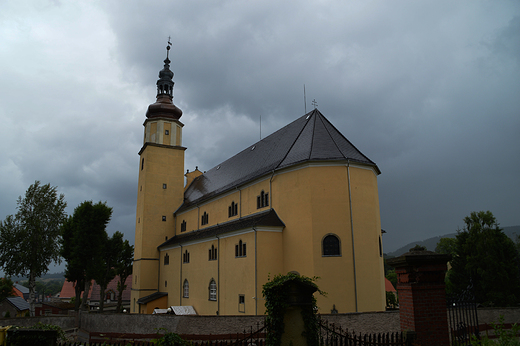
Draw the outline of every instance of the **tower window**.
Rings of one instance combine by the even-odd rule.
[[[216,260],[217,258],[217,249],[213,244],[209,250],[209,258],[210,262],[212,260]]]
[[[167,287],[167,281],[165,281],[164,286],[165,287]]]
[[[185,298],[189,298],[189,283],[187,279],[185,279],[183,285],[183,297]]]
[[[162,216],[162,221],[166,221],[166,216]]]
[[[143,170],[144,166],[144,158],[142,158],[141,166],[141,170]]]
[[[322,241],[322,256],[341,256],[341,249],[340,242],[339,238],[336,235],[330,234],[324,237]]]
[[[228,208],[228,217],[230,217],[238,215],[238,204],[233,201],[229,207]]]
[[[189,263],[190,261],[190,255],[188,251],[186,249],[183,255],[183,263]]]
[[[167,189],[167,184],[163,183],[163,189]]]
[[[205,225],[208,224],[209,220],[209,214],[205,213],[207,212],[205,211],[201,218],[201,225]]]
[[[169,265],[169,255],[167,254],[165,254],[164,259],[164,265]]]
[[[169,130],[165,130],[165,135],[169,135]]]
[[[216,301],[217,299],[217,287],[216,283],[214,279],[211,279],[209,286],[209,300],[212,301]]]
[[[269,193],[266,193],[262,190],[260,195],[258,196],[257,197],[257,209],[269,206]]]
[[[181,224],[181,232],[185,232],[186,230],[186,222],[184,219]]]
[[[246,257],[246,243],[243,243],[241,239],[238,244],[235,245],[235,257]]]

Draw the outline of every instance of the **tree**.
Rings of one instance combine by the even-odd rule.
[[[104,269],[104,262],[103,258],[104,246],[107,238],[106,227],[111,217],[112,209],[104,203],[99,202],[95,204],[91,201],[85,201],[75,208],[73,215],[67,219],[62,228],[63,235],[61,253],[66,262],[66,266],[65,275],[66,279],[74,284],[76,297],[75,302],[77,311],[81,306],[85,307],[91,282],[94,279],[101,276]],[[82,301],[80,294],[84,292]]]
[[[387,279],[391,282],[394,288],[398,287],[397,286],[397,275],[394,268],[387,273],[386,278]]]
[[[104,301],[106,288],[110,281],[114,279],[116,275],[115,267],[118,259],[119,254],[122,250],[123,246],[123,235],[120,231],[116,231],[111,238],[106,237],[104,241],[103,248],[103,270],[98,273],[94,279],[100,287],[100,293],[99,312],[103,312],[104,308]]]
[[[456,293],[461,293],[472,285],[476,301],[484,305],[509,306],[517,304],[520,300],[520,278],[517,265],[518,254],[514,244],[503,232],[492,213],[488,211],[479,212],[472,212],[470,216],[464,218],[465,225],[463,230],[459,230],[456,239],[456,246],[451,264],[452,268],[449,273],[450,290]]]
[[[6,277],[4,278],[0,278],[0,302],[1,302],[6,298],[14,295],[14,288],[13,286],[14,284],[10,277]]]
[[[52,187],[48,184],[42,185],[38,180],[27,189],[24,197],[19,197],[17,201],[17,214],[7,216],[4,222],[0,222],[0,263],[7,275],[29,276],[29,299],[31,316],[34,316],[35,286],[35,279],[48,272],[49,265],[53,262],[61,263],[59,247],[61,239],[60,227],[66,219],[64,194],[57,195],[57,187]]]
[[[457,242],[455,238],[441,238],[437,244],[435,250],[436,253],[453,255],[455,253]]]
[[[126,280],[132,273],[133,266],[134,246],[130,245],[128,240],[125,240],[122,245],[122,249],[119,255],[117,260],[115,269],[116,273],[119,277],[118,284],[117,282],[118,297],[116,310],[118,313],[122,312],[122,296],[123,292],[126,288],[125,284]]]

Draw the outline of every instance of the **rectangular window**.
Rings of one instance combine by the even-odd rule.
[[[183,222],[181,224],[181,232],[185,232],[186,230],[186,222],[184,219]]]
[[[165,130],[165,135],[169,135],[169,130]]]
[[[162,216],[162,221],[166,221],[166,216]]]
[[[238,312],[243,313],[245,313],[245,295],[241,294],[239,294],[238,308]]]
[[[163,189],[167,189],[167,184],[163,183]]]

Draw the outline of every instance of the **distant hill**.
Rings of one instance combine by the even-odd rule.
[[[47,274],[43,275],[41,278],[36,278],[37,281],[45,281],[56,280],[65,281],[64,272],[60,272],[62,273],[57,273]],[[11,277],[12,281],[15,282],[27,281],[29,279],[26,277]]]
[[[441,236],[434,237],[421,241],[412,242],[400,248],[393,252],[387,253],[385,257],[396,257],[401,255],[407,252],[416,245],[424,246],[427,250],[431,251],[435,251],[436,246],[441,238],[455,238],[458,233],[452,233]],[[510,238],[515,242],[516,242],[518,236],[520,236],[520,226],[510,226],[508,227],[503,227],[503,232]]]

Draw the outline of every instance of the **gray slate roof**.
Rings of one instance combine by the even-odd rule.
[[[17,283],[14,283],[13,286],[17,289],[23,294],[26,295],[24,294],[29,294],[29,288],[28,288]]]
[[[185,192],[185,200],[177,212],[184,210],[193,205],[202,202],[219,194],[277,170],[296,165],[308,161],[339,161],[349,160],[353,162],[373,166],[378,174],[380,172],[376,164],[363,154],[334,127],[319,110],[315,109],[225,161],[195,179]]]
[[[29,310],[30,309],[30,305],[24,299],[20,297],[8,297],[7,300],[19,311]]]
[[[168,295],[168,293],[164,292],[156,292],[149,295],[138,299],[137,302],[139,304],[145,304],[147,303],[155,300]]]
[[[262,212],[251,215],[213,226],[194,231],[183,233],[175,236],[158,246],[159,249],[164,246],[173,245],[189,241],[211,237],[215,237],[217,235],[229,232],[262,226],[269,227],[285,227],[285,224],[280,219],[274,210],[275,209],[269,209]]]

